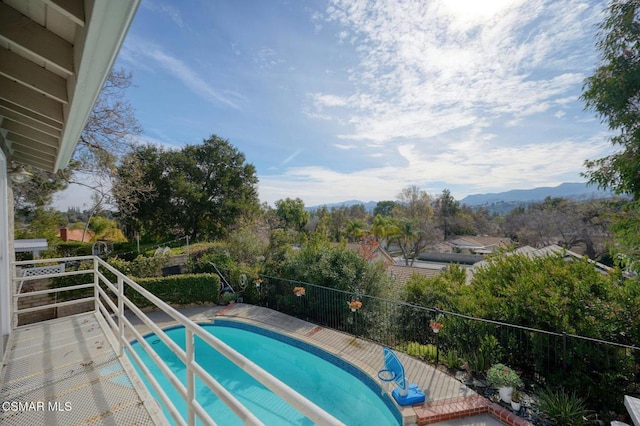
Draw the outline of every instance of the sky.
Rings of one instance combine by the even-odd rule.
[[[585,81],[599,63],[595,47],[597,24],[602,21],[606,1],[568,0],[380,0],[142,0],[115,65],[132,73],[134,86],[126,94],[143,128],[139,141],[177,150],[187,144],[198,144],[213,134],[228,140],[257,168],[259,199],[272,205],[278,199],[299,197],[309,206],[355,199],[365,201],[394,200],[403,188],[414,184],[435,197],[446,187],[457,200],[471,194],[550,186],[583,180],[584,160],[600,158],[611,153],[607,129],[579,98]],[[54,202],[60,208],[90,206],[90,195],[74,187]]]

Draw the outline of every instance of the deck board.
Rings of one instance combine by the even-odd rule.
[[[157,406],[154,401],[146,397],[145,391],[134,386],[135,376],[130,376],[127,361],[118,358],[97,317],[91,313],[59,319],[16,328],[10,339],[4,365],[0,374],[0,401],[4,402],[0,410],[0,423],[8,425],[39,425],[120,424],[153,425],[163,421],[155,413]]]

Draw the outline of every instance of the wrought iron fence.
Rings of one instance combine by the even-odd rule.
[[[621,406],[624,394],[637,395],[640,391],[640,348],[571,334],[553,332],[473,317],[457,313],[405,303],[271,276],[262,276],[263,280],[253,302],[323,326],[353,334],[434,362],[441,362],[452,368],[460,367],[465,363],[474,373],[482,375],[493,363],[502,362],[522,372],[522,376],[529,385],[561,387],[579,392],[597,409],[614,409]],[[444,325],[437,333],[429,326],[436,318]],[[356,299],[362,304],[356,309],[349,303]],[[304,288],[304,295],[296,295],[295,288]]]

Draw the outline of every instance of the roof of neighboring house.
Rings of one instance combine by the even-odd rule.
[[[43,251],[48,249],[48,244],[46,239],[19,239],[14,241],[14,248],[15,252],[30,252]]]
[[[512,251],[506,252],[503,255],[510,255],[517,254],[524,255],[530,258],[534,258],[547,256],[562,255],[564,259],[568,260],[575,259],[583,259],[585,256],[559,246],[554,244],[541,248],[535,248],[528,246],[524,246]],[[610,272],[613,268],[598,262],[589,259],[589,262],[593,264],[598,271],[604,274]],[[467,276],[469,281],[473,274],[473,270],[487,266],[489,261],[483,260],[473,265]]]
[[[418,260],[423,261],[448,264],[453,263],[464,265],[472,265],[484,259],[484,257],[480,255],[469,254],[453,253],[424,252],[419,254]]]
[[[541,248],[536,249],[529,246],[524,246],[514,251],[518,253],[524,254],[530,257],[538,257],[547,255],[562,254],[565,259],[573,258],[582,259],[587,257],[583,255],[554,244]],[[589,262],[593,264],[600,272],[609,272],[613,270],[613,268],[590,259]]]
[[[392,256],[383,248],[379,245],[371,247],[371,252],[372,260],[378,261],[382,261],[387,264],[394,264],[395,262]],[[347,248],[361,255],[364,255],[363,248],[363,244],[359,243],[348,243]]]
[[[81,229],[61,229],[57,235],[64,241],[73,241],[90,242],[94,236],[93,232],[89,230],[85,231]]]
[[[503,247],[507,246],[512,243],[510,238],[502,237],[480,236],[459,236],[454,239],[450,240],[449,243],[459,248],[477,249],[481,249],[489,247]]]
[[[429,278],[434,277],[440,274],[443,271],[436,269],[423,268],[408,266],[394,265],[390,265],[387,269],[388,273],[394,278],[396,285],[405,285],[412,276],[417,274]]]

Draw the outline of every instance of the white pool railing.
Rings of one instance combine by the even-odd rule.
[[[197,336],[318,425],[342,425],[340,421],[238,352],[205,330],[112,266],[96,256],[75,257],[14,262],[14,275],[12,289],[13,306],[12,319],[14,329],[18,324],[19,315],[46,309],[68,306],[93,301],[95,314],[104,317],[114,337],[115,349],[119,357],[128,356],[137,366],[175,422],[180,425],[196,425],[196,418],[206,425],[217,424],[195,398],[195,377],[199,379],[213,392],[247,425],[263,425],[261,421],[195,361],[194,337]],[[160,310],[172,317],[177,323],[185,328],[186,344],[184,350],[174,342],[139,308],[124,293],[127,286],[143,296]],[[183,362],[186,368],[186,384],[182,383],[170,368],[145,340],[125,314],[125,310],[135,315]],[[125,337],[127,331],[134,337],[186,403],[188,416],[184,419],[176,406]],[[57,288],[21,293],[17,291],[22,282],[75,275],[92,275],[93,282]],[[86,289],[93,288],[93,296],[68,301],[51,303],[20,309],[18,303],[21,298]],[[69,271],[32,276],[24,276],[16,271],[27,265],[92,262],[87,270]],[[116,278],[114,284],[102,271],[112,273]]]

